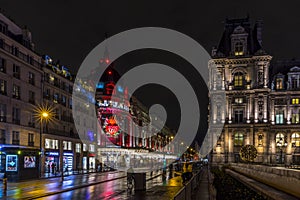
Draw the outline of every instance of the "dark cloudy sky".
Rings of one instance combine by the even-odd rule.
[[[76,1],[66,0],[41,0],[43,1],[31,0],[22,1],[14,0],[0,0],[0,6],[5,14],[14,19],[16,23],[22,26],[27,25],[32,32],[37,51],[41,54],[47,53],[55,59],[60,59],[61,63],[72,66],[77,69],[88,52],[103,40],[105,31],[112,35],[131,28],[147,26],[155,26],[171,28],[182,32],[197,40],[201,44],[210,52],[212,46],[217,44],[223,29],[223,22],[226,17],[243,17],[249,14],[252,19],[262,19],[264,23],[263,41],[265,49],[270,53],[277,58],[287,58],[300,57],[298,54],[300,43],[300,14],[299,10],[300,6],[300,1],[296,0],[292,1],[264,1],[260,0],[250,1],[203,1],[199,0],[195,1],[191,1],[163,0],[159,1],[131,0],[122,0],[118,1],[110,0],[105,1],[101,0]]]
[[[263,41],[264,49],[277,59],[284,58],[300,58],[299,52],[300,42],[300,1],[274,1],[255,0],[249,1],[203,1],[199,0],[195,1],[159,0],[161,1],[131,0],[108,1],[98,0],[77,1],[67,0],[28,0],[24,1],[14,0],[0,0],[0,6],[5,15],[9,16],[20,26],[26,25],[32,32],[34,42],[36,46],[36,51],[42,55],[47,53],[55,60],[59,59],[61,64],[71,67],[75,73],[86,55],[97,45],[104,40],[105,31],[109,36],[133,28],[150,26],[170,28],[184,33],[198,41],[210,53],[212,46],[217,45],[223,30],[225,17],[232,18],[246,17],[248,13],[252,21],[262,19],[264,23],[263,34]],[[169,104],[173,119],[171,123],[173,127],[178,116],[178,109],[172,109],[178,105],[178,101],[170,101],[173,96],[167,91],[156,89],[158,95],[151,95],[156,97],[145,103],[151,104],[159,101],[163,104]],[[196,89],[202,97],[207,97],[207,93],[200,88]],[[184,65],[183,61],[174,59],[168,56],[171,60],[176,61],[177,65]],[[155,53],[156,59],[160,59],[160,54]],[[203,118],[201,124],[206,124],[207,120]],[[161,93],[167,94],[166,98],[162,98]],[[207,109],[206,101],[202,106]],[[145,61],[151,61],[143,55]],[[191,78],[195,86],[196,79]]]

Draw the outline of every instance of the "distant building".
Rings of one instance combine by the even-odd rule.
[[[263,49],[262,42],[262,22],[258,20],[252,28],[249,17],[242,19],[226,19],[224,32],[218,46],[213,49],[212,54],[212,58],[209,64],[209,68],[211,76],[209,86],[211,91],[210,98],[214,103],[215,107],[209,106],[211,123],[213,124],[219,121],[225,122],[223,131],[212,151],[211,158],[213,163],[228,163],[241,161],[239,153],[242,146],[248,144],[254,145],[258,152],[258,156],[255,160],[255,162],[266,164],[279,164],[283,163],[287,164],[300,162],[299,152],[300,142],[299,112],[300,86],[300,69],[297,63],[293,62],[283,62],[272,65],[270,64],[272,57]],[[222,102],[218,102],[218,90],[223,90],[226,94],[226,109],[221,108]],[[212,65],[215,64],[220,73],[212,73]]]

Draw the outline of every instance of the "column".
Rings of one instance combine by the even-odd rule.
[[[267,88],[268,86],[268,81],[269,77],[267,76],[269,76],[268,69],[269,63],[266,63],[264,66],[264,88]]]
[[[286,106],[287,119],[286,117],[287,124],[291,124],[290,117],[291,119],[291,115],[290,102],[291,101],[290,96],[287,96],[287,108]]]
[[[246,98],[247,105],[246,110],[247,108],[247,121],[245,122],[250,123],[250,98],[248,95]]]
[[[229,117],[228,123],[232,123],[232,119],[231,104],[231,97],[228,97],[228,102],[227,100],[228,109],[227,107],[228,111],[228,119]]]
[[[254,122],[257,123],[258,121],[258,99],[256,96],[254,100],[255,100],[255,109],[254,118]]]
[[[264,97],[264,117],[263,121],[266,123],[268,121],[267,116],[267,108],[268,102],[267,95],[264,95],[263,99]]]

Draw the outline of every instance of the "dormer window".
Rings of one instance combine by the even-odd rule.
[[[235,56],[239,56],[244,55],[244,46],[242,42],[240,41],[239,41],[235,43],[234,50],[235,50],[234,53],[235,51]]]
[[[283,89],[283,78],[277,78],[276,81],[276,89],[279,90]]]

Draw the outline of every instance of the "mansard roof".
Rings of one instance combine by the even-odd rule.
[[[225,22],[225,27],[221,39],[217,48],[216,55],[218,57],[226,57],[230,56],[231,48],[231,36],[234,32],[238,34],[243,32],[248,35],[247,38],[247,51],[248,51],[250,55],[254,55],[256,52],[256,55],[259,50],[262,50],[261,37],[262,22],[258,21],[256,22],[254,27],[252,28],[251,29],[251,25],[249,17],[245,18],[233,19],[226,19]],[[260,51],[259,54],[267,54],[263,51]]]

